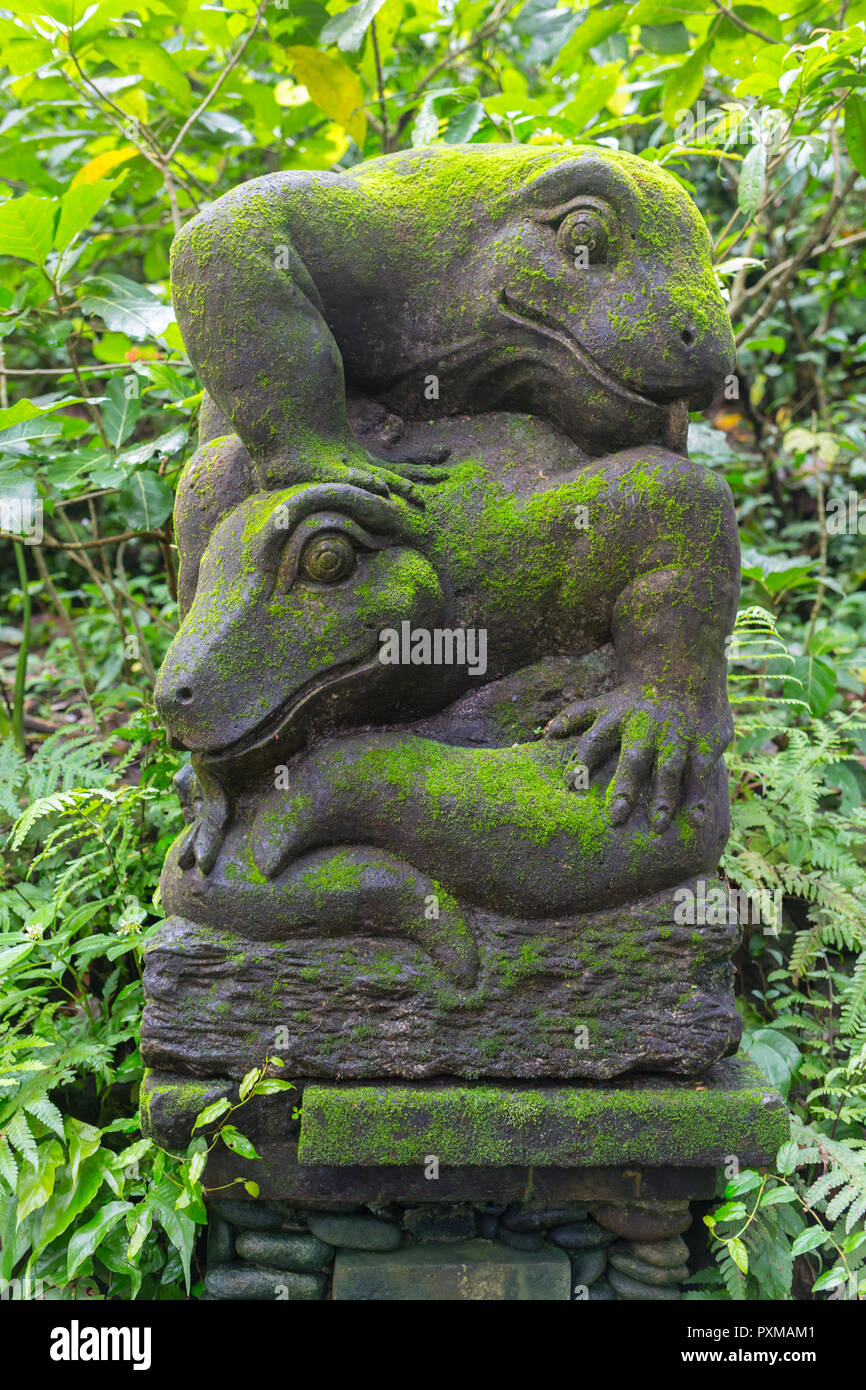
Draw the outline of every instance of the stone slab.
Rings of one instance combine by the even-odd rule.
[[[437,1181],[426,1179],[423,1167],[299,1165],[296,1143],[257,1143],[258,1160],[245,1160],[222,1147],[215,1149],[208,1163],[208,1185],[222,1188],[240,1178],[257,1183],[262,1200],[370,1202],[384,1204],[392,1201],[419,1202],[491,1201],[504,1203],[535,1201],[548,1205],[564,1202],[651,1200],[711,1200],[716,1188],[716,1169],[711,1167],[656,1168],[624,1167],[545,1168],[441,1166]],[[233,1197],[240,1202],[247,1199],[243,1187],[233,1187]]]
[[[551,1301],[570,1300],[571,1264],[565,1252],[552,1248],[537,1252],[518,1250],[479,1239],[439,1246],[419,1245],[384,1254],[340,1250],[334,1262],[333,1293],[334,1301],[479,1301]]]
[[[782,1100],[747,1059],[737,1058],[715,1064],[697,1083],[647,1076],[611,1087],[388,1086],[308,1085],[304,1093],[298,1154],[300,1164],[423,1166],[431,1155],[441,1164],[577,1167],[586,1165],[697,1166],[719,1164],[732,1153],[744,1164],[769,1163],[789,1136],[789,1119]]]

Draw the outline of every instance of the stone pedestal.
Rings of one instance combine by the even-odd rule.
[[[209,1163],[205,1182],[217,1189],[241,1175],[259,1184],[259,1199],[247,1199],[242,1188],[211,1204],[206,1287],[210,1298],[296,1300],[666,1300],[677,1299],[688,1273],[685,1234],[691,1222],[690,1202],[713,1197],[717,1169],[735,1158],[741,1167],[769,1164],[788,1135],[788,1117],[781,1099],[745,1059],[734,1057],[690,1081],[647,1075],[615,1086],[300,1084],[297,1091],[254,1099],[237,1120],[262,1157],[250,1162],[217,1147]],[[145,1084],[143,1107],[148,1130],[164,1145],[184,1145],[194,1117],[209,1101],[237,1091],[233,1083],[196,1084],[152,1071]]]

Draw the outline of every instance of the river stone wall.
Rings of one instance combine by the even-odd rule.
[[[211,1203],[204,1298],[222,1300],[299,1301],[322,1300],[558,1300],[593,1301],[678,1300],[687,1274],[688,1247],[682,1235],[692,1223],[688,1202],[650,1202],[630,1205],[565,1203],[555,1206],[527,1203],[466,1202],[417,1204],[264,1202],[224,1200]]]

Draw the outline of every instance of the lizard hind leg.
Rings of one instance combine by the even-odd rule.
[[[472,989],[478,977],[478,950],[468,912],[435,881],[394,854],[363,845],[341,846],[318,850],[293,861],[289,868],[266,885],[274,899],[273,927],[287,907],[293,935],[301,931],[330,936],[353,935],[402,937],[418,945],[447,979],[462,989]]]

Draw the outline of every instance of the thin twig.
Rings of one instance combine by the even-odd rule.
[[[222,86],[226,79],[236,66],[257,31],[267,5],[267,0],[261,0],[251,28],[245,36],[235,53],[229,60],[214,84],[198,106],[186,120],[164,156],[166,162],[172,159],[188,131],[205,110]]]
[[[101,548],[123,543],[131,539],[164,540],[164,534],[159,531],[136,531],[130,530],[118,535],[101,537],[83,541],[61,541],[44,534],[40,544],[48,545],[49,548],[72,552]],[[9,540],[20,540],[20,536],[0,529],[0,539]],[[83,499],[73,499],[78,502]]]
[[[382,68],[376,28],[375,16],[371,22],[370,30],[376,73],[378,95],[381,113],[381,137],[383,154],[389,153],[390,143],[388,124],[387,107]]]
[[[777,44],[781,40],[773,38],[745,21],[733,11],[724,6],[719,0],[713,0],[714,5],[719,14],[730,21],[741,30],[759,38],[768,44]]]

